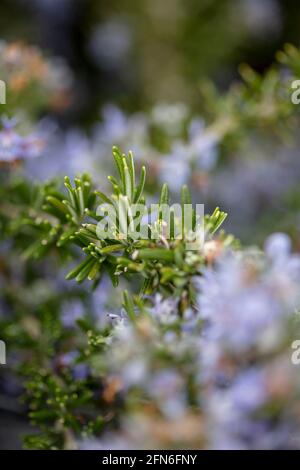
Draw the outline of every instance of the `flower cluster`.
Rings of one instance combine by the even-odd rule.
[[[218,262],[215,269],[208,269],[198,283],[200,288],[198,304],[204,323],[201,352],[202,376],[204,387],[203,406],[208,418],[207,427],[212,448],[296,448],[299,444],[297,409],[297,399],[300,385],[297,372],[291,361],[291,343],[296,330],[291,333],[289,325],[294,324],[294,315],[299,302],[300,257],[290,253],[290,241],[284,234],[274,234],[266,241],[264,257],[259,253],[245,253],[227,256]]]
[[[204,182],[207,173],[213,170],[217,162],[218,152],[218,145],[221,138],[216,131],[207,131],[203,119],[191,117],[191,113],[186,106],[179,104],[155,106],[147,113],[138,112],[132,115],[127,115],[120,109],[113,105],[106,105],[102,112],[101,121],[94,126],[90,136],[77,129],[71,129],[65,134],[57,135],[49,148],[48,153],[52,159],[46,156],[35,171],[37,177],[44,178],[45,166],[49,166],[50,175],[58,170],[64,171],[73,176],[84,171],[96,172],[101,181],[104,167],[110,172],[112,162],[108,159],[113,145],[119,146],[127,152],[131,150],[136,155],[140,164],[150,165],[153,180],[156,185],[166,181],[174,193],[178,192],[181,186],[191,180],[195,165]],[[180,170],[176,179],[170,177],[170,169],[175,167]],[[50,163],[45,165],[46,160]]]
[[[29,135],[24,136],[18,133],[15,129],[17,125],[17,120],[15,119],[2,118],[2,129],[0,132],[0,162],[8,163],[12,163],[19,160],[36,158],[42,154],[46,144],[46,138],[42,131],[29,134]]]
[[[198,312],[186,311],[182,318],[178,317],[176,302],[171,298],[166,300],[158,296],[151,299],[145,314],[139,313],[135,325],[121,317],[116,321],[105,359],[108,367],[107,386],[104,393],[107,399],[114,400],[116,396],[121,397],[128,403],[117,433],[109,431],[98,441],[85,440],[79,444],[81,448],[103,449],[120,448],[211,448],[220,449],[295,448],[299,445],[297,401],[300,393],[300,384],[296,368],[291,363],[289,324],[293,321],[293,314],[300,301],[299,285],[300,277],[300,257],[290,253],[289,239],[281,234],[275,234],[267,240],[264,254],[229,252],[222,255],[214,267],[207,267],[201,277],[194,278],[198,288]],[[95,360],[94,365],[96,369],[99,362]]]
[[[2,40],[0,43],[0,78],[5,82],[7,89],[7,100],[11,109],[26,109],[27,111],[39,109],[44,105],[49,106],[57,110],[65,108],[69,104],[70,98],[70,91],[72,83],[72,76],[66,64],[61,59],[56,59],[46,60],[38,48],[33,46],[29,46],[22,42],[8,43]]]

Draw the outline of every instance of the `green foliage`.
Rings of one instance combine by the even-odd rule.
[[[79,284],[87,278],[97,284],[106,272],[116,286],[120,278],[138,278],[134,285],[139,285],[139,292],[124,292],[123,306],[130,320],[134,325],[139,315],[147,310],[147,294],[161,292],[178,298],[178,309],[183,313],[186,307],[193,304],[193,276],[200,271],[207,262],[202,251],[191,252],[185,251],[185,240],[171,239],[167,241],[162,237],[152,240],[139,240],[122,238],[122,218],[127,217],[127,211],[131,204],[140,203],[147,209],[144,191],[146,172],[144,166],[140,171],[139,183],[136,183],[136,170],[132,155],[122,155],[117,148],[113,148],[113,154],[118,172],[118,179],[109,176],[113,191],[109,196],[95,189],[95,185],[87,175],[75,179],[74,184],[66,177],[64,182],[65,192],[60,191],[58,181],[34,186],[12,177],[10,184],[13,188],[1,211],[2,225],[5,229],[3,235],[11,238],[15,250],[21,254],[30,272],[33,263],[42,263],[52,255],[53,259],[76,260],[83,258],[67,276],[68,280],[75,279]],[[107,385],[105,381],[106,366],[102,358],[110,341],[110,327],[98,329],[88,315],[78,320],[76,329],[65,329],[60,318],[60,305],[65,293],[54,295],[53,291],[37,299],[33,306],[34,291],[38,279],[33,279],[26,287],[26,297],[21,289],[17,295],[8,289],[5,293],[6,302],[18,303],[14,327],[10,321],[1,321],[2,337],[23,356],[17,371],[25,380],[25,397],[29,407],[29,416],[32,424],[40,430],[39,434],[27,436],[24,441],[26,448],[42,449],[73,448],[77,436],[94,436],[117,421],[123,405],[117,395],[110,399],[103,399]],[[97,215],[97,205],[101,202],[115,207],[119,201],[124,201],[124,214],[119,214],[116,225],[116,239],[99,239],[97,235],[97,224],[102,216]],[[210,242],[227,215],[217,208],[213,215],[205,217],[205,239]],[[169,202],[169,191],[167,185],[163,185],[158,207]],[[182,187],[181,205],[190,204],[191,198],[187,187]],[[220,232],[219,243],[234,243],[232,238]],[[68,298],[86,297],[83,293],[70,290]],[[71,351],[76,351],[76,355],[65,361]],[[80,378],[83,366],[84,378]]]
[[[214,263],[220,250],[230,247],[234,249],[239,246],[234,237],[219,230],[228,215],[217,207],[212,214],[204,217],[204,246],[192,252],[185,248],[190,235],[183,231],[183,240],[176,237],[177,220],[175,210],[167,222],[163,219],[163,206],[172,200],[168,185],[164,184],[159,193],[156,215],[146,201],[147,191],[146,169],[135,165],[132,153],[122,154],[116,146],[112,152],[117,175],[108,177],[112,190],[111,194],[106,194],[88,174],[71,180],[65,176],[64,185],[58,180],[40,184],[29,183],[10,168],[2,172],[0,190],[1,202],[0,219],[2,240],[10,240],[9,256],[0,255],[0,275],[3,271],[9,281],[2,289],[3,300],[14,313],[13,318],[2,318],[0,322],[1,336],[19,356],[17,370],[25,389],[24,397],[32,424],[39,429],[39,434],[25,437],[24,444],[27,448],[42,449],[75,448],[77,438],[101,435],[102,431],[117,428],[125,410],[130,404],[122,400],[117,383],[108,383],[107,378],[110,372],[107,362],[113,337],[111,322],[100,326],[91,313],[89,298],[89,286],[84,290],[77,285],[87,280],[92,281],[92,288],[106,288],[103,281],[108,274],[115,288],[121,282],[130,280],[121,300],[125,316],[139,341],[149,347],[152,364],[175,364],[179,367],[193,362],[193,355],[181,358],[157,341],[165,331],[163,327],[157,332],[148,312],[157,293],[164,299],[172,299],[176,315],[170,330],[180,335],[181,321],[188,308],[193,314],[196,310],[194,278],[201,275],[206,266]],[[220,96],[212,86],[204,88],[209,126],[206,133],[216,132],[221,142],[231,138],[234,144],[239,144],[239,137],[244,131],[263,132],[273,129],[286,136],[297,113],[288,96],[290,79],[299,72],[299,54],[288,45],[277,59],[291,71],[288,79],[282,79],[280,68],[276,67],[261,76],[245,65],[240,69],[244,82],[230,91],[226,96]],[[64,285],[61,292],[56,292],[50,282],[41,288],[40,279],[44,268],[57,275],[59,262],[75,264],[66,276],[70,286],[68,292]],[[138,217],[131,214],[133,204],[141,204],[147,216],[154,215],[155,222],[145,222],[149,238],[138,239],[126,233],[125,226],[136,226]],[[80,300],[86,312],[71,328],[62,324],[62,304],[67,300]],[[116,209],[112,236],[99,238],[98,225],[107,216],[98,208],[102,205]],[[193,200],[186,184],[181,190],[180,202],[183,212],[183,229],[186,214],[184,207]],[[296,212],[299,205],[294,193],[287,196],[290,207]],[[15,280],[14,272],[23,269],[25,285]],[[202,222],[193,210],[193,231]],[[191,375],[189,393],[193,396],[193,379]]]
[[[132,154],[122,155],[118,149],[114,146],[113,155],[119,175],[119,180],[109,176],[113,191],[111,197],[94,188],[94,184],[87,175],[75,179],[73,187],[69,178],[65,178],[66,195],[58,190],[56,185],[52,183],[36,187],[33,191],[33,196],[27,201],[32,207],[17,220],[11,221],[9,231],[18,235],[28,233],[32,242],[23,252],[23,257],[38,259],[45,256],[51,251],[71,257],[75,246],[80,247],[85,257],[67,276],[67,280],[74,279],[80,283],[87,279],[98,283],[104,273],[108,273],[114,286],[118,284],[120,276],[130,277],[137,274],[147,285],[147,293],[153,292],[160,288],[181,295],[190,279],[201,268],[204,256],[200,253],[190,253],[185,250],[185,239],[176,239],[174,228],[175,214],[170,219],[168,228],[164,226],[159,211],[158,222],[148,226],[149,234],[156,233],[155,239],[136,239],[124,236],[124,225],[136,226],[136,217],[130,215],[130,205],[140,203],[145,209],[145,215],[150,214],[151,208],[146,206],[144,191],[146,170],[142,167],[139,181],[136,185],[136,172]],[[111,205],[115,210],[116,217],[113,238],[99,238],[97,234],[97,224],[105,218],[97,210],[98,202]],[[210,240],[226,218],[226,214],[217,209],[211,216],[205,216],[205,228],[206,240]],[[162,187],[158,208],[170,202],[168,185]],[[182,189],[181,204],[190,204],[192,199],[185,185]],[[170,234],[170,240],[164,240],[164,229]],[[196,216],[194,211],[193,223],[196,229]]]

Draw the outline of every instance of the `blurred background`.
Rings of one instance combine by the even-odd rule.
[[[199,82],[204,77],[213,79],[220,89],[227,89],[230,83],[238,77],[237,69],[240,62],[245,62],[261,72],[272,63],[275,53],[286,42],[299,43],[299,9],[297,0],[192,0],[188,2],[177,0],[106,1],[100,0],[2,0],[1,5],[1,33],[3,38],[9,41],[24,41],[37,45],[50,54],[64,58],[72,70],[75,82],[75,94],[72,107],[64,118],[64,125],[79,124],[88,125],[98,118],[100,106],[108,102],[117,103],[128,111],[145,110],[159,101],[184,102],[197,109],[201,104],[199,93]]]
[[[296,132],[277,137],[278,121],[262,136],[257,128],[244,136],[244,129],[224,130],[214,124],[223,105],[222,97],[240,81],[239,64],[246,63],[259,73],[265,73],[274,61],[277,52],[287,41],[298,47],[300,40],[300,9],[297,0],[120,0],[0,0],[1,55],[7,44],[13,43],[16,51],[22,51],[23,44],[38,46],[44,55],[53,61],[57,89],[65,88],[50,104],[47,99],[35,107],[29,94],[24,103],[15,99],[14,91],[21,85],[18,81],[9,89],[5,111],[9,117],[21,114],[23,130],[38,125],[43,127],[47,142],[40,158],[26,162],[21,171],[29,178],[41,180],[86,171],[92,172],[99,185],[105,185],[106,174],[112,168],[110,149],[116,143],[125,151],[132,149],[138,162],[146,162],[150,169],[149,196],[156,194],[158,185],[166,179],[176,197],[182,183],[188,183],[193,190],[194,202],[207,204],[208,210],[217,205],[230,213],[226,228],[246,243],[261,244],[267,232],[285,230],[292,236],[295,246],[299,247],[298,183],[300,171]],[[27,421],[23,416],[23,407],[18,400],[19,390],[16,384],[0,377],[0,448],[20,448],[20,436],[27,428]],[[24,119],[23,108],[30,110]],[[226,105],[221,114],[226,117]]]
[[[264,73],[274,61],[276,53],[287,41],[298,47],[300,13],[296,0],[193,0],[186,2],[179,0],[103,1],[85,0],[2,0],[0,23],[3,39],[9,43],[19,41],[39,47],[47,57],[55,58],[54,68],[59,82],[69,84],[69,95],[56,97],[56,106],[39,106],[34,115],[35,121],[45,116],[58,126],[47,147],[48,155],[28,168],[32,176],[44,179],[58,173],[87,171],[99,166],[98,174],[110,170],[110,145],[119,144],[125,152],[130,148],[136,153],[135,157],[148,162],[163,178],[168,178],[170,166],[178,169],[178,181],[173,179],[172,184],[175,193],[183,182],[189,182],[196,191],[196,198],[211,208],[217,204],[232,212],[231,229],[246,242],[263,239],[253,229],[251,221],[261,217],[261,209],[270,199],[286,193],[286,184],[277,180],[283,168],[290,188],[299,172],[294,156],[280,155],[281,149],[276,141],[276,157],[271,165],[264,159],[269,155],[274,156],[273,139],[277,131],[269,133],[267,140],[248,134],[247,139],[252,144],[242,148],[235,145],[238,140],[242,141],[244,129],[222,131],[217,118],[220,108],[226,119],[226,111],[222,99],[223,94],[240,81],[239,65],[245,63],[260,73]],[[8,91],[7,114],[11,115],[23,105],[19,96],[15,104],[15,86]],[[193,158],[193,175],[188,173],[186,151],[187,143],[198,147]],[[196,137],[200,130],[212,125],[213,134],[199,142]],[[267,210],[263,214],[262,225],[266,225],[265,235],[269,229]],[[290,158],[294,163],[290,171],[285,167]],[[253,152],[256,159],[255,168],[246,156],[253,160]],[[30,108],[28,96],[24,107]],[[241,200],[236,208],[237,193]],[[221,167],[225,156],[227,167]],[[267,172],[270,179],[265,187]],[[173,157],[162,162],[164,156]]]

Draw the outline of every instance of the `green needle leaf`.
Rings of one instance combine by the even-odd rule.
[[[135,191],[134,202],[135,204],[139,203],[141,197],[144,190],[145,183],[146,177],[146,169],[144,165],[141,170],[141,172],[140,181],[138,186]]]

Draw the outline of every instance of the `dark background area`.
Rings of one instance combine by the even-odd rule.
[[[10,41],[20,40],[39,45],[50,54],[64,57],[74,72],[76,94],[73,105],[65,117],[66,124],[82,123],[89,124],[97,118],[101,104],[111,101],[116,102],[129,111],[146,108],[158,101],[182,101],[199,106],[198,84],[202,77],[210,77],[224,90],[236,78],[238,65],[245,61],[261,72],[273,62],[275,53],[286,41],[298,45],[300,38],[299,26],[300,20],[299,2],[295,0],[191,0],[187,2],[180,0],[131,0],[2,0],[0,7],[0,25],[2,37]]]

